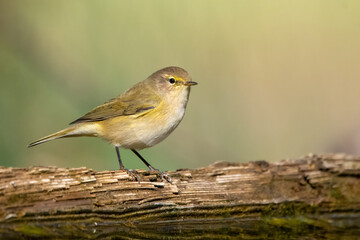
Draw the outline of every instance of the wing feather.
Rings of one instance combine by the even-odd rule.
[[[161,97],[156,94],[153,90],[148,88],[141,82],[130,89],[123,94],[115,98],[110,100],[99,106],[95,108],[83,116],[72,122],[70,124],[85,122],[89,122],[100,121],[120,116],[124,116],[135,115],[142,113],[143,114],[155,108],[159,105],[161,101]]]

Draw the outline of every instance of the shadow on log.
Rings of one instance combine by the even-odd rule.
[[[140,171],[142,182],[131,182],[124,171],[106,171],[98,172],[84,168],[35,167],[27,168],[0,168],[0,234],[2,239],[37,238],[106,238],[129,239],[214,239],[312,237],[318,236],[355,238],[360,235],[360,158],[337,154],[333,155],[310,155],[297,160],[284,160],[273,164],[262,161],[243,163],[218,162],[210,166],[193,170],[185,169],[168,172],[174,183],[158,182],[156,176],[150,175],[145,171]]]

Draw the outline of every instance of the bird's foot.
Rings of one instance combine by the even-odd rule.
[[[156,177],[160,177],[160,178],[163,183],[164,179],[170,183],[171,185],[172,183],[172,179],[167,173],[163,172],[158,169],[154,168],[150,168],[149,172],[150,174],[154,174],[158,176]]]
[[[120,169],[126,172],[131,178],[131,181],[136,181],[140,182],[141,179],[140,176],[136,170],[123,168],[124,169]]]

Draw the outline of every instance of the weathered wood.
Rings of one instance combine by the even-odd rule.
[[[29,168],[0,168],[0,233],[3,238],[36,237],[77,238],[108,238],[115,237],[121,239],[159,239],[168,238],[177,239],[202,238],[231,239],[253,237],[283,237],[285,233],[304,237],[312,235],[314,230],[319,234],[354,237],[360,234],[360,158],[339,155],[310,155],[297,160],[285,160],[275,163],[260,161],[243,164],[239,163],[219,162],[209,166],[193,170],[185,169],[168,172],[174,183],[158,182],[157,177],[140,170],[142,182],[132,182],[124,171],[107,171],[97,172],[90,169],[82,168],[33,167]]]

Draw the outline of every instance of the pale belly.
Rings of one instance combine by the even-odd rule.
[[[103,121],[100,137],[110,142],[114,145],[120,147],[139,150],[145,148],[150,147],[162,141],[176,128],[183,118],[189,95],[190,87],[184,89],[179,93],[173,93],[176,95],[168,95],[168,97],[154,109],[141,115],[121,116]]]
[[[128,116],[123,116],[109,120],[109,122],[103,130],[106,134],[101,137],[115,145],[123,148],[140,150],[141,149],[153,146],[163,140],[176,128],[183,118],[185,110],[185,106],[180,108],[175,111],[166,110],[166,114],[150,113],[140,117]]]

